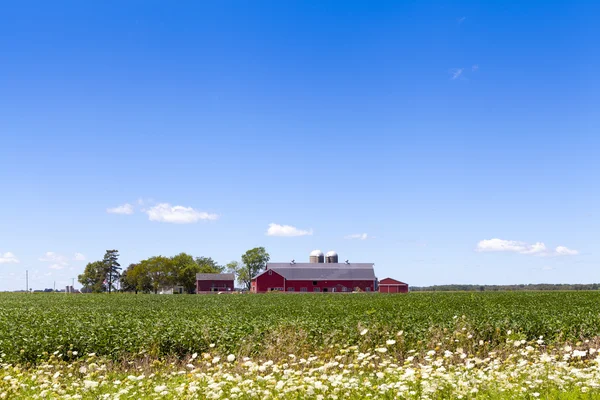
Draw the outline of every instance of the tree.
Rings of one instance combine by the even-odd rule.
[[[229,273],[234,273],[234,274],[238,272],[240,268],[240,263],[237,261],[232,261],[227,264],[226,263],[225,270]]]
[[[137,282],[135,276],[134,270],[137,264],[131,264],[122,272],[120,279],[121,286],[121,290],[126,292],[135,291],[137,295]]]
[[[182,285],[188,294],[194,293],[196,286],[196,274],[202,272],[200,266],[191,255],[185,253],[181,253],[171,258],[172,265],[175,275],[175,283]]]
[[[170,258],[162,256],[156,256],[140,262],[147,273],[149,277],[151,287],[155,294],[158,293],[158,289],[162,286],[167,286],[175,283],[174,274],[174,270],[172,261]]]
[[[242,276],[245,280],[247,277],[247,270],[242,264],[237,261],[231,261],[225,266],[225,270],[229,273],[233,273],[238,281],[239,282],[245,284],[245,281],[240,280],[240,276]],[[244,271],[246,271],[245,273],[244,275]]]
[[[220,265],[210,257],[197,257],[195,260],[196,264],[200,267],[199,273],[221,273],[224,269],[224,267]]]
[[[151,280],[148,272],[145,267],[141,262],[136,264],[130,264],[128,268],[125,270],[121,276],[121,289],[125,291],[134,291],[136,294],[140,291],[146,293],[152,290]]]
[[[251,284],[251,279],[260,272],[266,268],[266,265],[270,258],[264,247],[258,247],[247,251],[242,257],[242,262],[245,266],[244,271],[242,270],[238,276],[238,280],[242,283],[250,290]]]
[[[104,257],[103,261],[104,265],[107,289],[110,294],[113,287],[114,282],[117,282],[119,278],[121,269],[118,260],[119,255],[117,250],[107,250]]]
[[[104,283],[106,275],[105,274],[105,265],[103,261],[96,261],[87,264],[85,268],[84,273],[78,276],[78,280],[84,287],[89,289],[95,293],[100,293],[104,291],[105,287]]]

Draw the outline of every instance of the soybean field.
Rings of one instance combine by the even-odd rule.
[[[360,294],[162,295],[105,294],[101,295],[38,294],[0,294],[0,350],[3,362],[20,363],[34,363],[45,360],[58,349],[69,349],[80,354],[94,353],[113,360],[134,359],[142,357],[179,357],[211,350],[242,356],[266,355],[276,357],[290,353],[307,354],[338,347],[373,345],[401,332],[403,350],[428,348],[444,332],[458,330],[468,331],[474,340],[482,340],[493,346],[505,341],[509,332],[529,341],[542,336],[549,342],[577,341],[600,336],[600,292],[504,292],[500,293],[413,293],[402,295]]]

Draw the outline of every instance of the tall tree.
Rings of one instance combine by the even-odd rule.
[[[200,268],[200,273],[221,273],[224,269],[224,267],[220,265],[210,257],[196,257],[195,261]]]
[[[96,261],[87,264],[85,268],[84,273],[78,276],[78,280],[82,285],[84,287],[89,289],[95,293],[100,293],[104,291],[105,287],[104,282],[106,277],[105,272],[105,265],[103,261]]]
[[[134,269],[137,264],[130,264],[123,272],[120,277],[121,289],[122,291],[129,292],[133,291],[137,294],[138,290],[137,289],[137,283],[135,277]]]
[[[118,250],[107,250],[104,257],[103,262],[105,266],[105,274],[108,290],[110,294],[113,287],[113,283],[118,281],[120,274],[121,269],[118,260],[119,255]]]
[[[253,277],[266,268],[266,265],[270,259],[269,255],[266,251],[264,247],[257,247],[247,251],[242,257],[242,262],[245,266],[245,272],[240,271],[240,273],[238,276],[238,280],[244,284],[249,290],[251,286],[251,281]]]
[[[151,280],[148,271],[142,263],[138,263],[136,264],[130,264],[128,268],[122,273],[121,278],[121,289],[125,291],[133,291],[137,294],[139,291],[146,293],[152,290]]]
[[[244,275],[244,271],[247,271],[247,269],[240,262],[236,261],[230,261],[225,267],[225,271],[229,273],[233,273],[237,281],[242,284],[245,285],[245,281],[240,280],[240,276],[241,276],[245,279],[247,276],[247,272]]]
[[[171,258],[172,266],[175,273],[175,283],[176,283],[184,287],[185,291],[190,294],[195,292],[196,284],[196,273],[202,272],[200,266],[191,255],[185,253],[181,253]]]
[[[140,262],[147,272],[150,279],[152,289],[155,294],[158,293],[158,289],[163,286],[173,285],[175,283],[174,274],[174,269],[172,266],[172,261],[170,258],[162,256],[156,256]]]

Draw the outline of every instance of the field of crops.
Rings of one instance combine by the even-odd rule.
[[[597,396],[600,385],[600,370],[595,347],[600,336],[600,292],[535,292],[527,293],[414,293],[406,295],[350,294],[294,294],[187,296],[127,295],[0,294],[0,396],[30,398],[43,395],[68,398],[97,397],[103,394],[125,398],[157,396],[180,398],[309,398],[360,398],[369,395],[375,398],[473,398],[491,396],[513,398]]]

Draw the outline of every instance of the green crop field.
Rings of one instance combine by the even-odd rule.
[[[600,371],[596,351],[600,334],[600,292],[508,292],[500,293],[413,293],[405,295],[353,294],[181,295],[132,295],[0,294],[0,397],[29,398],[41,395],[52,398],[98,398],[103,395],[132,398],[157,396],[179,398],[362,398],[368,395],[374,398],[550,398],[595,398],[600,392]]]

